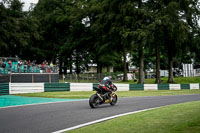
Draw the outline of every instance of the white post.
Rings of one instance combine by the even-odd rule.
[[[9,82],[9,94],[11,94],[11,82]]]

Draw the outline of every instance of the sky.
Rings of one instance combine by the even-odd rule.
[[[39,1],[37,0],[21,0],[21,2],[24,2],[24,6],[23,9],[24,11],[28,11],[30,4],[31,3],[37,4],[36,3]]]
[[[24,11],[28,11],[29,9],[30,4],[32,3],[37,4],[38,2],[38,0],[21,0],[19,1],[24,2],[24,6],[23,9]],[[3,1],[1,0],[0,0],[1,3]]]

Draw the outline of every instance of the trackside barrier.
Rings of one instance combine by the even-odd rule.
[[[45,83],[44,86],[44,91],[47,92],[63,91],[70,91],[70,83]]]
[[[29,93],[46,92],[65,91],[93,91],[93,87],[97,87],[98,85],[98,83],[0,83],[0,95],[16,94],[23,93]],[[186,89],[191,90],[196,89],[200,89],[200,84],[194,83],[190,84],[114,84],[118,87],[118,91],[136,91],[140,90],[144,91],[149,90],[179,90]]]
[[[129,84],[114,84],[117,86],[118,90],[116,91],[129,91]]]
[[[158,90],[158,85],[156,84],[144,84],[144,90]]]
[[[9,83],[0,83],[0,95],[8,95],[9,93]]]
[[[129,84],[129,90],[132,91],[140,90],[144,90],[144,84]]]
[[[190,84],[190,89],[199,89],[200,88],[200,84]]]
[[[129,89],[130,91],[141,90],[176,90],[191,89],[200,89],[200,84],[129,84]]]
[[[70,83],[70,91],[92,91],[93,89],[93,83]]]
[[[169,84],[158,84],[158,90],[169,90]]]
[[[181,84],[181,89],[190,89],[190,84]]]
[[[181,88],[180,84],[169,84],[170,90],[180,90]]]
[[[10,83],[9,86],[9,94],[13,94],[26,93],[33,93],[44,92],[44,83]]]

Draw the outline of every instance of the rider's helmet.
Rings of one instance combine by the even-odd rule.
[[[103,80],[109,80],[110,78],[110,81],[112,77],[111,76],[107,76],[106,78],[105,76]]]
[[[107,77],[104,77],[103,81],[104,80],[109,80],[111,78]]]

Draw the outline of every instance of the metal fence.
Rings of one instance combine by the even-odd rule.
[[[51,67],[47,65],[46,65],[43,67],[41,67],[41,65],[30,66],[24,65],[19,66],[16,64],[17,65],[13,65],[10,67],[8,66],[4,68],[0,67],[0,74],[4,74],[17,73],[57,73],[59,72],[59,68],[57,66],[53,66]]]
[[[46,73],[42,74],[38,73],[39,74],[35,73],[25,73],[21,74],[12,73],[8,74],[0,74],[0,83],[9,83],[7,82],[15,83],[33,83],[46,82],[51,83],[55,82],[59,82],[59,74],[44,74]]]
[[[195,69],[191,70],[187,70],[183,71],[183,75],[182,73],[183,77],[195,77],[200,76],[200,69]]]
[[[179,70],[181,69],[177,70],[173,70],[173,76],[176,77],[199,77],[200,75],[200,69],[185,70]],[[160,70],[160,77],[168,77],[169,75],[168,70]],[[148,73],[147,71],[146,76],[146,78],[155,78],[156,73],[154,72],[150,72]]]
[[[100,82],[103,78],[107,76],[111,76],[112,78],[112,80],[118,81],[116,80],[121,80],[123,79],[123,75],[121,75],[118,73],[98,73],[100,74],[94,73],[85,73],[83,74],[64,74],[60,75],[59,79],[60,79],[61,82],[92,82],[90,83],[95,82]]]
[[[104,78],[102,77],[108,76],[112,76],[112,80],[115,81],[123,80],[123,73],[117,72],[119,73],[98,73],[100,74],[95,73],[79,74],[63,74],[59,76],[60,81],[63,82],[95,82],[99,82]],[[200,76],[200,69],[195,69],[191,71],[178,71],[180,72],[174,71],[173,73],[174,77],[195,77]],[[150,78],[155,78],[156,73],[154,72],[150,72],[152,73],[145,73],[145,78],[149,79]],[[161,70],[160,73],[160,77],[168,77],[169,75],[168,70]],[[133,73],[133,75],[132,80],[136,79],[136,81],[139,77],[139,74],[137,73]],[[128,77],[129,81],[131,78]]]
[[[58,64],[53,64],[53,62],[50,63],[46,62],[46,61],[40,64],[36,64],[36,61],[32,61],[20,60],[18,58],[4,57],[0,57],[0,74],[18,73],[58,73],[59,71],[59,69]]]

